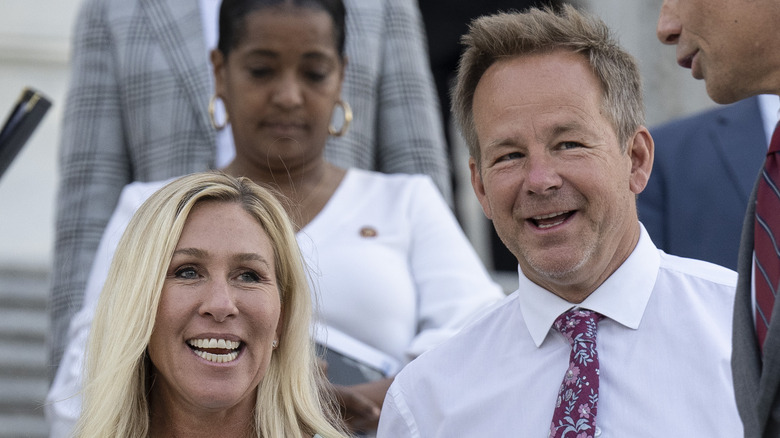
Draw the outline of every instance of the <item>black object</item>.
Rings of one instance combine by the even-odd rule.
[[[51,101],[39,92],[30,88],[25,88],[0,130],[0,178],[2,176],[25,144],[51,106]]]
[[[331,383],[341,385],[354,385],[378,380],[387,377],[383,371],[338,352],[333,349],[329,349],[321,344],[317,343],[316,348],[318,355],[328,363],[327,377]]]

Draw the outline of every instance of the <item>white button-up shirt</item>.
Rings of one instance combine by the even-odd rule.
[[[736,275],[733,271],[709,263],[667,255],[656,248],[643,228],[637,247],[621,267],[579,306],[599,312],[606,317],[600,321],[596,342],[601,366],[597,424],[602,437],[731,437],[741,436],[742,428],[735,404],[730,365],[732,320]],[[379,438],[422,437],[546,437],[549,431],[558,390],[569,362],[570,346],[551,326],[556,318],[573,305],[531,282],[520,272],[519,289],[449,341],[423,355],[407,366],[396,378],[387,395],[380,418]]]

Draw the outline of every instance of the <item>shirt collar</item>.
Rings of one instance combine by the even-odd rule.
[[[777,95],[766,94],[758,95],[758,102],[761,116],[767,141],[767,148],[771,140],[772,136],[777,126],[780,115],[780,101]]]
[[[528,329],[537,347],[541,346],[557,317],[567,310],[575,306],[595,311],[631,329],[638,329],[655,283],[660,263],[660,254],[644,228],[640,223],[641,232],[638,243],[626,261],[600,286],[580,304],[576,305],[561,298],[529,280],[518,267],[519,277],[518,302]]]

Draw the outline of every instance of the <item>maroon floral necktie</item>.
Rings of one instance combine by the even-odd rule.
[[[597,413],[599,382],[599,362],[596,347],[597,324],[603,316],[593,311],[574,308],[564,313],[555,320],[554,326],[567,340],[572,347],[568,368],[565,373],[558,395],[549,434],[549,438],[593,438],[596,430],[595,423]]]

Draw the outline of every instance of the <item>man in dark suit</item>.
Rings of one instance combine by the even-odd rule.
[[[780,181],[780,175],[773,166],[777,158],[775,153],[767,154],[764,168],[749,199],[738,258],[739,276],[733,322],[732,366],[737,404],[744,427],[744,436],[748,438],[780,437],[780,308],[780,300],[774,299],[778,285],[777,279],[764,274],[780,265],[780,254],[770,243],[768,253],[763,253],[767,229],[780,229],[780,208],[776,207],[777,193],[767,189],[768,180]],[[780,2],[774,0],[665,0],[660,12],[657,30],[658,37],[663,43],[677,45],[677,61],[680,66],[691,69],[694,77],[705,80],[707,92],[714,101],[726,104],[762,93],[780,94]],[[754,275],[756,267],[761,269],[761,275]],[[758,257],[760,252],[760,262],[754,262],[754,254]],[[761,201],[756,203],[760,191]],[[767,204],[771,208],[764,213]]]
[[[652,176],[638,200],[639,217],[656,245],[668,253],[712,262],[736,270],[741,227],[757,171],[761,166],[767,151],[768,140],[765,131],[759,97],[752,97],[742,101],[669,122],[651,130],[656,146],[656,153]],[[776,122],[775,114],[766,114]]]

